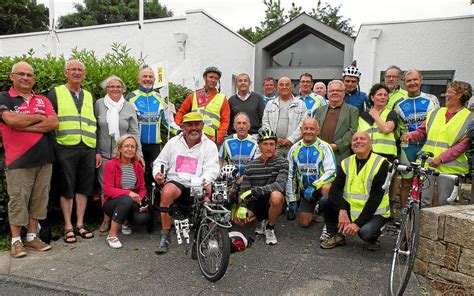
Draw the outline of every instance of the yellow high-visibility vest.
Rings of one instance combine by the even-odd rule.
[[[394,131],[388,134],[384,134],[379,128],[375,122],[371,125],[361,117],[359,117],[358,127],[358,131],[364,131],[368,133],[371,139],[372,143],[372,151],[376,153],[397,156],[397,152],[396,141]],[[384,109],[380,115],[381,118],[385,123],[391,110]]]
[[[220,112],[225,99],[225,95],[221,93],[217,93],[213,98],[207,105],[202,107],[198,107],[196,92],[194,92],[191,111],[195,112],[196,111],[200,113],[203,117],[205,124],[203,130],[205,134],[211,137],[217,137],[217,133],[221,124],[220,119],[221,119]]]
[[[71,146],[79,144],[82,140],[89,148],[96,148],[96,119],[94,113],[93,101],[91,93],[83,89],[84,97],[81,113],[79,113],[70,92],[65,85],[54,87],[57,99],[59,128],[56,131],[56,140],[58,144],[66,146]]]
[[[447,108],[443,107],[432,111],[427,115],[426,126],[427,139],[421,151],[432,152],[436,158],[442,153],[457,143],[466,136],[468,127],[474,117],[467,107],[458,112],[446,123],[446,116]],[[442,163],[437,167],[435,169],[440,172],[453,174],[468,173],[469,171],[468,159],[466,153],[462,153],[458,158],[453,161],[446,163]]]
[[[342,161],[341,166],[346,176],[343,198],[350,204],[350,213],[352,221],[356,220],[364,209],[366,203],[369,198],[374,176],[377,174],[385,158],[375,153],[371,153],[371,155],[361,170],[357,173],[356,155],[352,155]],[[374,214],[387,218],[390,216],[389,199],[388,190],[386,190],[382,200]]]

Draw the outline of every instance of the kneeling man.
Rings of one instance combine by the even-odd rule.
[[[233,221],[238,224],[244,224],[252,222],[257,218],[258,224],[255,233],[261,235],[265,234],[266,240],[266,244],[271,245],[277,244],[277,239],[274,232],[274,227],[277,221],[278,217],[282,212],[283,206],[285,200],[284,195],[288,174],[288,161],[285,159],[275,154],[276,150],[277,137],[275,133],[269,129],[263,128],[259,130],[258,143],[261,152],[261,156],[257,159],[251,161],[246,165],[240,192],[239,203],[240,201],[236,219]]]
[[[389,163],[385,158],[372,152],[370,136],[365,132],[356,132],[352,138],[352,149],[355,154],[344,159],[329,192],[328,198],[321,199],[320,205],[323,212],[329,237],[320,244],[321,248],[328,249],[345,244],[345,236],[357,236],[368,243],[367,249],[375,251],[380,249],[378,238],[381,233],[381,229],[390,215],[388,191],[382,188],[387,177]]]

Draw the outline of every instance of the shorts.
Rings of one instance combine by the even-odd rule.
[[[318,203],[321,196],[321,192],[320,190],[316,190],[313,194],[313,199],[310,201],[304,198],[304,191],[300,193],[300,204],[298,210],[298,212],[305,213],[314,213],[315,208]]]
[[[94,192],[95,164],[95,160],[96,150],[92,148],[70,148],[59,145],[56,145],[55,151],[59,174],[59,179],[60,195],[68,199],[73,199],[76,193],[82,194],[90,197]]]
[[[52,164],[45,164],[45,165],[29,168],[24,168],[9,170],[6,171],[7,190],[9,195],[8,212],[9,221],[12,225],[21,226],[25,226],[29,224],[29,218],[40,220],[46,219],[47,214],[47,209],[52,171]]]
[[[270,194],[269,194],[258,197],[257,199],[254,199],[247,202],[247,209],[253,212],[259,222],[260,221],[266,219],[268,219],[268,213],[270,206]]]
[[[417,153],[421,150],[422,146],[423,145],[410,145],[407,147],[403,147],[401,148],[400,159],[400,164],[404,165],[408,165],[412,162],[415,162],[417,159]],[[411,172],[401,172],[402,179],[409,179],[413,178],[413,173]]]
[[[194,201],[190,193],[190,188],[188,187],[186,187],[180,183],[172,180],[165,183],[171,183],[175,185],[181,191],[181,195],[175,200],[175,203],[178,203],[182,205],[192,205],[192,204]]]

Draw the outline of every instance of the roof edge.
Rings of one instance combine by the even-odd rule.
[[[445,17],[436,18],[420,19],[404,20],[396,21],[376,22],[362,23],[359,27],[370,25],[375,25],[396,24],[410,23],[419,22],[428,22],[439,21],[452,20],[459,19],[474,18],[474,14],[470,14],[466,15],[457,16]]]
[[[251,42],[245,38],[241,35],[231,29],[218,20],[210,14],[203,9],[193,9],[189,10],[186,10],[185,12],[186,14],[201,13],[205,15],[212,20],[227,30],[246,42],[247,43],[252,46],[255,47],[255,44]]]

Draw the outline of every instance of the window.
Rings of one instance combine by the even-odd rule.
[[[344,59],[344,50],[311,33],[309,34],[280,51],[272,55],[270,65],[272,67],[342,67]]]

